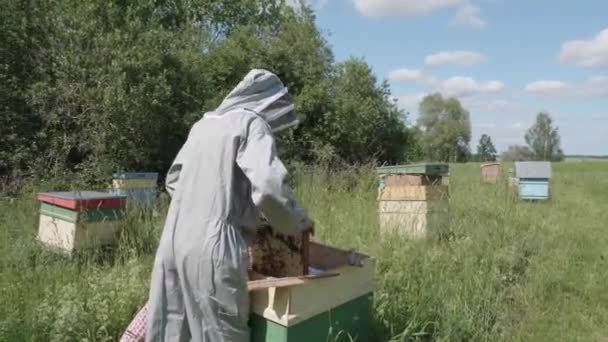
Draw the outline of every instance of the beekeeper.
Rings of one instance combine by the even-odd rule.
[[[303,208],[299,207],[286,184],[287,171],[277,155],[273,133],[298,125],[293,99],[279,78],[266,70],[251,70],[215,111],[208,113],[192,127],[186,142],[179,152],[167,175],[166,186],[172,199],[152,271],[146,341],[249,342],[248,318],[249,314],[249,300],[246,283],[248,278],[248,259],[247,246],[261,212],[273,227],[290,235],[313,228]]]

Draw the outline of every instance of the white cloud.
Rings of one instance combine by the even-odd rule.
[[[495,128],[496,127],[496,123],[492,122],[481,122],[473,124],[473,127],[478,128],[484,129],[488,129]]]
[[[419,93],[407,94],[396,97],[399,107],[406,110],[416,110],[421,100],[427,95],[433,93],[438,92],[447,97],[456,97],[461,101],[466,108],[477,111],[490,112],[505,112],[518,110],[520,107],[507,100],[501,99],[484,99],[484,95],[497,94],[501,92],[505,89],[505,85],[499,81],[491,81],[485,82],[481,81],[477,81],[469,77],[454,77],[443,81],[439,81],[433,89],[425,93]]]
[[[487,95],[482,97],[477,97],[467,98],[463,99],[463,105],[469,109],[473,112],[492,113],[519,113],[528,111],[525,107],[512,101],[512,100],[506,97],[496,98],[487,98]]]
[[[433,54],[426,56],[425,60],[425,64],[430,65],[438,65],[453,64],[469,66],[479,64],[484,62],[488,59],[483,55],[476,52],[464,50],[457,50],[453,51],[443,51]]]
[[[468,3],[463,5],[458,9],[452,24],[455,25],[468,27],[476,29],[480,29],[486,27],[486,22],[480,18],[480,8],[470,3]]]
[[[591,116],[592,121],[593,120],[608,120],[608,113],[596,113]]]
[[[421,80],[424,76],[423,72],[421,70],[415,69],[396,69],[398,70],[394,70],[389,73],[389,80],[394,81],[404,81]]]
[[[415,111],[417,112],[419,104],[422,100],[427,94],[423,93],[414,93],[412,94],[407,94],[400,96],[396,97],[399,108],[403,109],[407,111]]]
[[[303,0],[304,3],[308,5],[317,10],[319,10],[323,8],[327,4],[329,0]],[[300,0],[286,0],[286,4],[289,6],[296,8],[300,8]]]
[[[595,76],[586,81],[574,83],[555,80],[541,80],[532,82],[526,85],[525,90],[538,95],[550,97],[568,97],[583,98],[604,97],[608,96],[608,77],[604,76]]]
[[[548,80],[541,80],[535,81],[530,83],[526,85],[525,90],[529,92],[546,95],[557,94],[561,93],[568,88],[568,84],[562,81]]]
[[[459,97],[458,98],[471,96],[482,93],[495,93],[503,91],[505,88],[505,83],[498,81],[478,81],[470,77],[455,76],[440,82],[438,90],[445,95],[448,96]]]
[[[587,67],[608,66],[608,28],[600,32],[594,37],[588,40],[576,40],[568,41],[562,44],[559,60],[563,63],[572,64]]]
[[[436,78],[432,76],[425,75],[417,70],[403,69],[399,69],[392,72],[390,77],[393,81],[398,80],[412,80],[426,87],[428,91],[424,92],[405,94],[395,98],[400,108],[407,110],[417,110],[420,102],[426,95],[438,92],[447,97],[456,97],[462,102],[465,107],[475,111],[492,112],[504,112],[521,110],[521,107],[515,105],[508,99],[504,98],[506,87],[503,82],[494,80],[486,81],[480,81],[471,77],[457,76],[442,80]]]
[[[387,17],[410,16],[420,16],[429,15],[436,11],[453,8],[457,9],[454,19],[452,20],[452,24],[474,28],[482,28],[486,26],[486,22],[480,18],[480,8],[472,3],[471,0],[352,0],[357,10],[363,15],[369,17]]]
[[[355,6],[358,11],[365,16],[374,17],[401,16],[416,16],[427,15],[437,10],[455,7],[464,5],[468,3],[468,0],[353,0]]]
[[[516,122],[511,124],[510,123],[509,128],[517,130],[523,128],[524,126],[525,125],[521,122]]]

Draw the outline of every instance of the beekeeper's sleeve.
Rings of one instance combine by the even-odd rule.
[[[277,155],[275,142],[268,124],[260,118],[255,118],[249,123],[245,141],[241,142],[237,157],[237,163],[251,183],[252,189],[252,201],[261,211],[274,229],[283,233],[292,235],[300,232],[305,228],[309,221],[305,210],[298,205],[291,190],[286,183],[287,170]]]

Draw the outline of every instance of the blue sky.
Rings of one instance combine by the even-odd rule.
[[[438,91],[448,96],[456,96],[471,113],[473,136],[471,146],[474,150],[481,133],[490,134],[500,152],[511,144],[523,144],[525,131],[533,122],[536,114],[542,110],[550,112],[561,131],[563,148],[567,154],[608,154],[608,1],[522,0],[310,0],[317,13],[317,22],[332,47],[338,62],[352,56],[365,58],[380,79],[389,79],[393,95],[398,98],[400,107],[410,112],[410,120],[415,122],[419,100],[428,93]]]

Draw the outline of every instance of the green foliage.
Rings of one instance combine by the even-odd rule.
[[[504,161],[528,161],[533,160],[533,153],[527,146],[519,145],[510,145],[506,151],[501,154],[501,159]]]
[[[38,131],[42,123],[39,115],[31,109],[28,103],[27,92],[30,86],[40,78],[41,73],[39,65],[48,61],[48,57],[41,52],[48,44],[46,33],[50,26],[48,12],[52,4],[45,2],[23,1],[3,1],[0,11],[0,176],[5,175],[16,177],[21,175],[37,151]]]
[[[326,119],[333,135],[329,137],[331,145],[337,146],[339,155],[344,158],[350,163],[363,163],[376,159],[391,162],[395,162],[404,156],[404,149],[408,142],[407,133],[403,121],[405,116],[389,99],[390,92],[386,83],[378,85],[370,67],[364,61],[357,59],[351,59],[337,66],[337,74],[335,79],[336,89],[336,109],[334,114]]]
[[[330,48],[315,24],[314,13],[305,6],[295,10],[280,0],[225,0],[221,2],[205,0],[130,1],[93,1],[59,0],[44,2],[8,0],[1,13],[0,110],[0,176],[27,173],[50,178],[79,179],[84,183],[100,184],[115,170],[152,170],[164,173],[186,137],[191,125],[219,104],[223,98],[251,68],[266,68],[278,74],[296,97],[297,110],[304,120],[300,128],[280,138],[285,158],[289,160],[362,162],[377,159],[382,162],[398,162],[404,158],[403,150],[408,141],[403,116],[388,99],[389,92],[386,84],[378,84],[368,65],[359,59],[335,65]]]
[[[492,161],[496,161],[497,153],[490,136],[486,134],[483,134],[480,139],[479,143],[477,147],[477,154],[476,156],[478,160],[483,162]]]
[[[435,93],[424,98],[420,104],[420,115],[418,119],[418,124],[422,132],[422,137],[425,155],[429,159],[439,161],[443,161],[460,162],[467,161],[470,155],[469,145],[471,137],[471,125],[468,111],[462,107],[457,98],[444,98],[440,93]]]
[[[553,161],[562,161],[564,158],[564,154],[560,146],[561,140],[558,127],[553,127],[552,119],[549,113],[541,112],[537,116],[535,124],[526,132],[525,140],[533,154],[532,157],[534,160]]]

